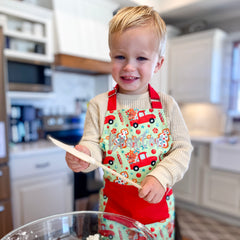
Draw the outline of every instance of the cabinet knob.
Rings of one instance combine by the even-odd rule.
[[[3,176],[3,171],[0,170],[0,177]]]
[[[40,163],[35,165],[36,168],[46,168],[50,166],[50,163],[48,162],[44,162],[46,163]]]

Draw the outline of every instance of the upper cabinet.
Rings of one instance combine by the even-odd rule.
[[[39,62],[45,63],[46,62],[50,63],[53,62],[53,46],[52,15],[51,11],[43,8],[32,5],[26,3],[9,0],[0,0],[0,23],[3,27],[4,34],[5,38],[5,48],[4,53],[7,59],[22,61]]]
[[[163,64],[158,72],[154,74],[152,79],[151,80],[151,85],[158,91],[168,92],[168,60],[169,44],[169,40],[174,38],[178,36],[180,34],[180,30],[177,28],[173,26],[169,25],[166,26],[167,32],[167,36],[166,47],[164,56],[164,60]]]
[[[53,0],[53,4],[56,38],[55,46],[56,45],[55,53],[58,54],[70,55],[79,57],[104,61],[110,61],[108,45],[108,24],[112,17],[114,11],[120,6],[115,1],[105,0],[98,1],[96,0],[81,1],[71,0]]]
[[[226,34],[222,30],[216,29],[195,33],[178,37],[170,40],[169,43],[169,59],[168,63],[169,75],[169,93],[179,102],[208,102],[217,103],[221,102],[221,91],[222,71],[223,53],[224,43],[226,39]]]

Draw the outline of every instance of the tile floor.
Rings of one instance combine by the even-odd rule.
[[[178,217],[178,221],[180,226],[181,234],[182,235],[184,239],[193,240],[240,240],[240,227],[228,225],[228,224],[221,222],[219,222],[213,218],[205,217],[181,208],[177,208],[176,210]]]

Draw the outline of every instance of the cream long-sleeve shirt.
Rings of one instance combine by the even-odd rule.
[[[173,141],[172,146],[165,157],[155,168],[149,175],[155,176],[165,189],[168,187],[172,187],[177,181],[181,180],[189,165],[192,149],[189,133],[177,103],[171,96],[160,92],[159,94],[166,117],[167,122]],[[108,94],[107,92],[94,97],[89,103],[89,104],[85,120],[84,133],[82,138],[80,144],[84,145],[89,148],[92,157],[101,163],[102,159],[102,151],[99,144],[102,133],[103,132],[104,120],[107,109],[108,98]],[[151,108],[149,93],[147,92],[140,95],[129,95],[117,93],[117,109],[127,109],[132,108],[143,109],[147,109]],[[83,172],[89,172],[97,168],[93,165],[91,165]]]

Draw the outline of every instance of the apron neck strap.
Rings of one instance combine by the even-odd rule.
[[[159,94],[152,88],[150,84],[148,84],[149,96],[150,96],[151,104],[152,108],[157,109],[162,109],[162,104],[160,100]]]
[[[116,103],[117,98],[118,84],[114,87],[114,89],[108,92],[108,106],[107,110],[109,111],[116,110],[117,102]]]
[[[114,89],[108,92],[108,106],[107,110],[110,111],[116,110],[117,106],[117,97],[118,87],[119,89],[118,84],[114,87]],[[159,94],[152,88],[150,84],[148,84],[148,89],[151,102],[151,104],[152,108],[157,109],[162,109],[162,105],[160,99]]]

